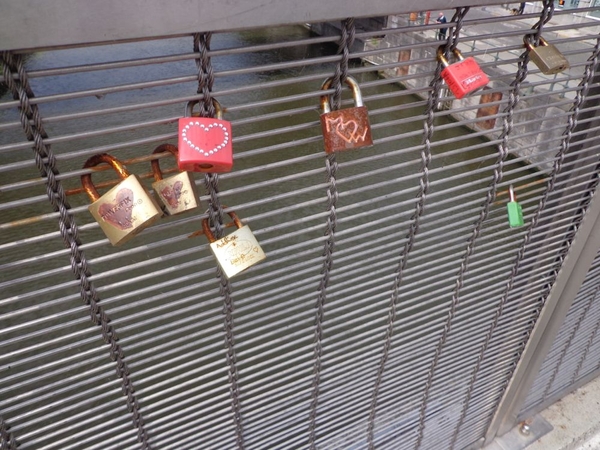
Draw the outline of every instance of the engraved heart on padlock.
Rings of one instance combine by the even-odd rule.
[[[176,181],[174,184],[165,186],[160,192],[162,198],[166,200],[171,208],[178,208],[180,198],[182,194],[183,182],[181,181]]]
[[[365,130],[360,136],[360,127],[358,123],[354,120],[350,120],[346,122],[343,122],[342,118],[339,118],[339,122],[336,127],[336,134],[344,140],[349,143],[356,143],[360,141],[364,141],[367,130]]]
[[[328,133],[333,128],[334,134],[349,144],[355,144],[361,141],[365,141],[366,135],[369,129],[365,129],[360,135],[360,125],[356,120],[349,120],[344,122],[342,117],[333,118],[326,118],[325,121]]]
[[[192,149],[203,154],[206,158],[216,153],[227,145],[230,139],[229,133],[224,124],[218,122],[214,122],[207,125],[198,121],[190,121],[183,129],[181,133],[182,140]]]
[[[99,206],[98,212],[102,219],[121,230],[125,230],[131,228],[133,225],[132,217],[133,203],[133,190],[126,188],[122,188],[117,193],[115,197],[115,201],[111,203],[104,203]]]

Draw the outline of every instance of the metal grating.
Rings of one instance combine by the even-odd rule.
[[[320,83],[334,72],[338,37],[313,34],[304,24],[215,33],[210,54],[215,72],[215,97],[224,105],[234,133],[235,171],[220,176],[220,199],[251,227],[269,258],[232,280],[235,366],[239,391],[232,390],[222,293],[205,237],[188,237],[198,230],[209,198],[198,175],[202,209],[162,220],[123,247],[112,248],[87,211],[88,199],[79,191],[83,162],[92,155],[106,151],[125,161],[131,173],[148,174],[152,149],[165,142],[176,143],[178,121],[188,100],[200,98],[192,35],[102,45],[80,45],[22,53],[32,93],[26,99],[38,107],[56,162],[57,176],[67,195],[99,302],[118,336],[148,440],[147,449],[238,449],[254,449],[308,449],[311,404],[316,401],[316,447],[322,449],[367,449],[371,416],[373,444],[378,449],[466,447],[483,437],[595,188],[598,160],[594,101],[600,99],[599,81],[594,79],[568,144],[563,138],[589,57],[594,50],[599,23],[584,16],[575,27],[559,22],[568,12],[557,12],[543,35],[566,53],[573,67],[566,73],[545,77],[531,64],[509,127],[504,120],[524,36],[539,16],[539,8],[523,16],[508,16],[501,6],[471,9],[465,17],[460,46],[465,56],[475,56],[491,78],[490,89],[458,102],[445,93],[435,114],[430,163],[424,171],[423,144],[428,88],[435,69],[436,26],[411,24],[409,15],[391,15],[386,30],[357,31],[349,73],[359,81],[373,128],[375,147],[338,154],[335,247],[324,312],[320,381],[316,400],[314,368],[315,305],[323,263],[324,232],[328,216],[327,180],[318,113]],[[18,113],[21,103],[6,92],[0,102],[0,231],[0,407],[2,448],[37,449],[139,449],[138,435],[119,375],[98,327],[92,323],[59,228],[60,214],[52,209]],[[510,230],[506,220],[507,187],[513,183],[525,213],[526,227]],[[458,274],[486,198],[491,201],[456,293]],[[428,186],[417,232],[407,238],[415,222],[415,196]],[[376,398],[373,394],[387,334],[390,349]],[[492,95],[486,105],[499,109],[479,116],[481,93]],[[504,130],[511,156],[497,163]],[[556,178],[551,175],[558,151],[567,150]],[[333,32],[324,22],[313,21],[312,31]],[[232,399],[240,404],[240,431],[232,411]],[[403,264],[402,280],[395,298],[393,285]],[[115,178],[104,172],[93,174],[97,182]],[[5,76],[21,82],[17,69]],[[389,333],[393,304],[398,308]],[[167,158],[160,166],[174,167]],[[344,106],[352,104],[346,92]]]
[[[596,377],[600,368],[599,346],[597,337],[600,320],[600,307],[598,303],[600,284],[600,259],[596,258],[579,292],[572,305],[559,333],[556,337],[552,347],[543,364],[523,406],[520,416],[526,417],[552,403],[557,399],[572,391],[584,382]]]

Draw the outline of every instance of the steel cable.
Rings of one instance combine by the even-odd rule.
[[[81,243],[78,233],[78,229],[61,183],[57,178],[58,172],[54,155],[49,145],[44,143],[44,139],[47,135],[43,127],[41,116],[36,105],[32,105],[29,101],[34,95],[30,87],[26,71],[21,57],[5,50],[2,54],[4,78],[15,99],[20,101],[19,114],[27,139],[34,142],[35,160],[42,177],[47,178],[46,191],[54,210],[60,213],[59,228],[66,246],[71,250],[70,258],[72,271],[79,281],[81,297],[90,308],[92,322],[100,327],[103,339],[110,349],[110,356],[116,363],[116,371],[122,383],[122,391],[127,401],[127,407],[132,416],[133,423],[137,430],[137,437],[144,450],[151,449],[148,436],[133,385],[129,375],[129,369],[115,329],[111,326],[111,321],[100,304],[100,299],[93,284],[89,279],[91,275],[85,255],[79,247]],[[18,82],[14,80],[11,72],[16,73]]]
[[[309,449],[316,450],[316,424],[320,392],[321,368],[324,310],[333,262],[333,254],[335,247],[335,235],[337,223],[336,206],[337,208],[338,194],[336,179],[338,166],[335,152],[326,155],[326,169],[328,180],[327,194],[329,214],[325,231],[327,238],[324,245],[323,262],[321,273],[322,277],[319,283],[317,300],[315,304],[315,325],[313,343],[313,376],[309,420]],[[354,41],[355,33],[354,18],[346,18],[341,25],[341,34],[337,54],[341,54],[340,62],[336,66],[332,82],[332,87],[334,91],[331,109],[336,110],[340,109],[342,101],[342,87],[348,75],[349,53]]]
[[[226,352],[226,359],[228,367],[228,380],[230,387],[231,405],[233,420],[235,428],[237,447],[241,450],[245,447],[244,439],[243,420],[241,410],[239,383],[239,374],[235,347],[234,324],[233,312],[234,306],[230,282],[224,274],[221,268],[217,263],[216,272],[216,277],[219,283],[219,292],[224,302],[222,311],[224,316],[224,341]],[[214,118],[216,112],[213,102],[212,92],[214,81],[214,73],[210,56],[210,44],[212,33],[194,33],[194,52],[200,54],[196,61],[198,72],[198,94],[203,94],[203,98],[200,102],[200,116]],[[219,178],[218,173],[205,173],[204,184],[209,195],[208,208],[209,221],[213,228],[216,239],[221,239],[224,234],[224,210],[220,199],[218,186]]]

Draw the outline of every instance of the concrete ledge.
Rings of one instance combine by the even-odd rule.
[[[557,402],[539,414],[553,426],[553,430],[527,447],[527,450],[600,450],[600,378],[597,378]]]

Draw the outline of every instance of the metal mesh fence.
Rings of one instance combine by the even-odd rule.
[[[545,39],[564,50],[572,69],[546,77],[530,62],[524,71],[523,37],[544,13],[537,8],[515,17],[498,5],[464,11],[458,46],[465,57],[474,56],[491,79],[488,88],[459,101],[431,82],[440,69],[435,59],[437,24],[424,25],[401,13],[384,19],[385,29],[370,30],[367,18],[357,21],[354,45],[350,48],[348,73],[358,81],[371,119],[374,146],[336,154],[334,182],[326,165],[318,112],[321,83],[333,74],[338,63],[339,20],[213,34],[209,54],[214,75],[213,95],[225,107],[224,118],[233,122],[234,170],[219,177],[218,199],[252,228],[268,259],[231,279],[231,305],[216,274],[216,262],[200,229],[210,197],[201,174],[194,174],[202,205],[199,209],[161,220],[123,246],[113,248],[87,210],[89,200],[81,188],[84,161],[105,151],[117,157],[150,188],[152,151],[163,143],[177,144],[177,123],[188,101],[200,98],[193,35],[23,51],[3,51],[4,93],[0,102],[0,288],[0,449],[300,449],[356,449],[463,448],[482,439],[596,187],[598,157],[593,100],[600,97],[593,71],[598,22],[583,16],[576,26],[565,27],[563,11],[543,27]],[[524,212],[525,227],[510,229],[505,215],[508,185],[513,184]],[[117,180],[113,171],[93,171],[94,182],[104,190]],[[336,241],[332,252],[323,254],[327,229]],[[159,158],[166,174],[176,171],[170,156]],[[322,271],[326,257],[331,263],[324,288]],[[354,103],[344,89],[343,109]],[[336,190],[335,209],[331,203],[332,184]],[[592,324],[592,307],[584,322]]]
[[[576,297],[547,357],[527,397],[522,409],[521,416],[525,417],[555,401],[580,385],[582,381],[589,380],[597,375],[599,363],[597,336],[599,326],[598,313],[598,270],[599,262],[597,258],[593,264],[580,291]]]

